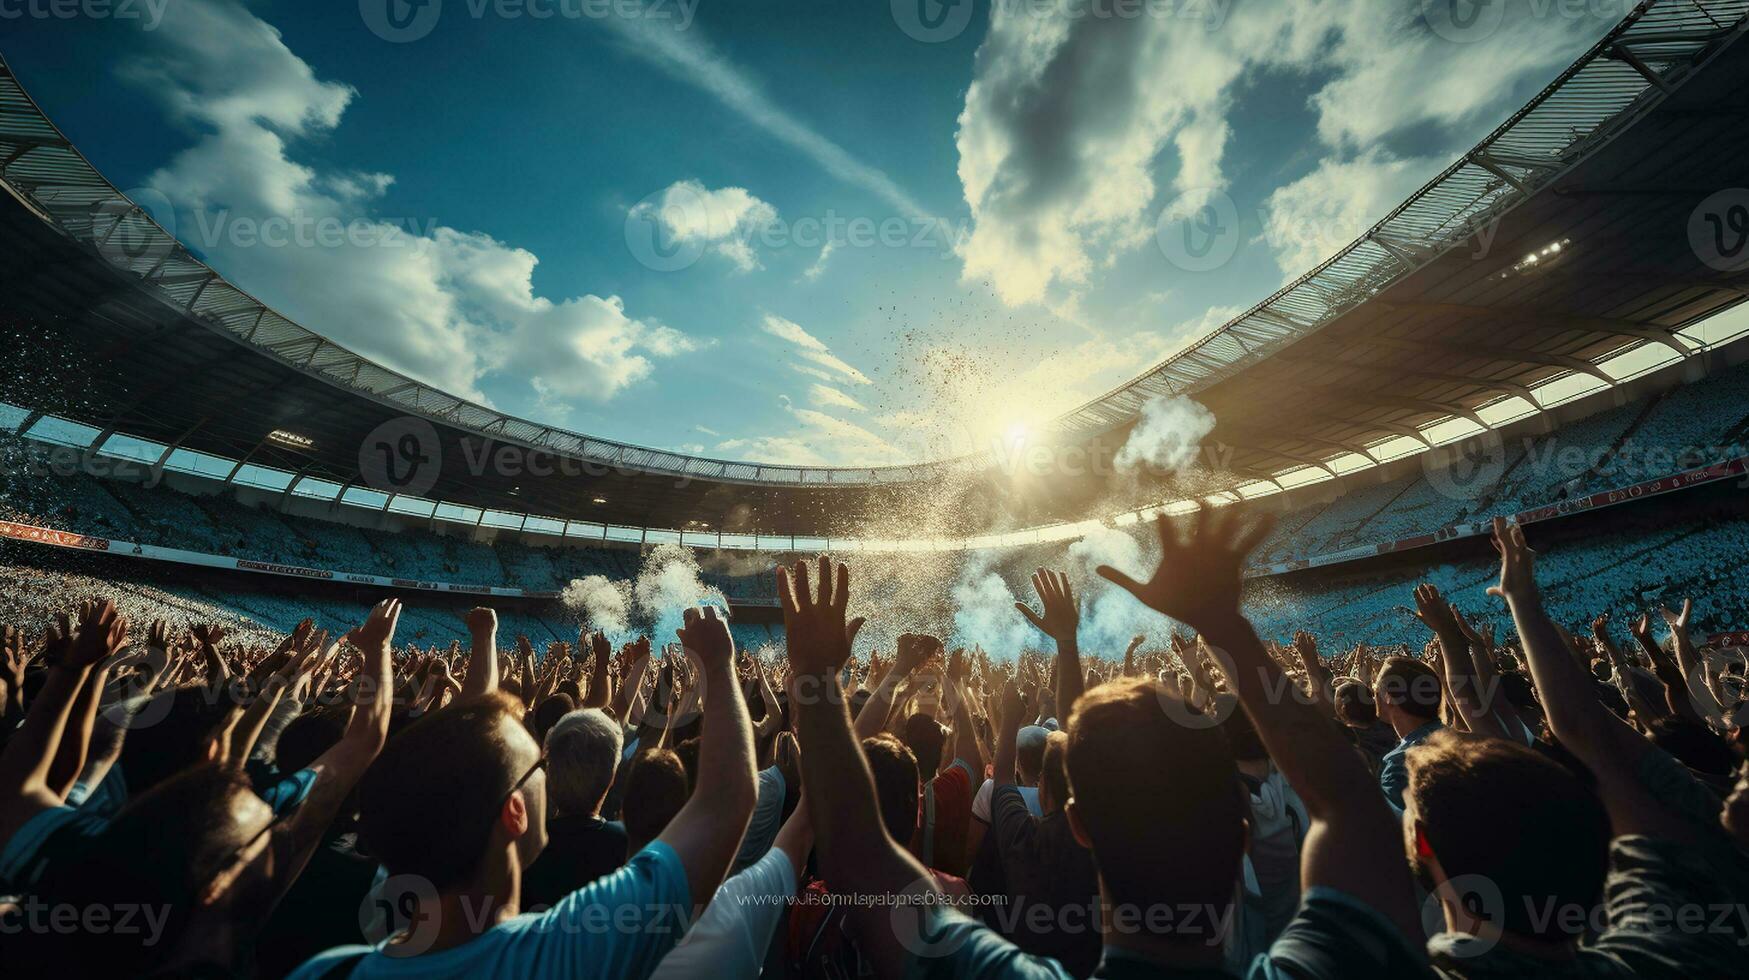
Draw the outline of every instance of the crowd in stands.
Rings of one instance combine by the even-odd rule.
[[[1508,438],[1475,452],[1481,477],[1456,479],[1423,471],[1377,484],[1351,487],[1333,500],[1306,505],[1280,516],[1274,533],[1258,550],[1266,561],[1311,557],[1359,545],[1387,542],[1463,522],[1483,521],[1497,515],[1509,516],[1593,493],[1625,487],[1749,453],[1749,417],[1719,407],[1749,405],[1749,367],[1739,366],[1659,394],[1598,412],[1537,436]]]
[[[1705,597],[1592,617],[1577,635],[1552,619],[1542,587],[1595,557],[1577,548],[1536,555],[1519,526],[1495,521],[1496,557],[1485,593],[1418,583],[1394,597],[1412,609],[1388,644],[1337,644],[1256,621],[1240,569],[1268,530],[1227,507],[1159,524],[1159,565],[1140,579],[1106,566],[1096,573],[1175,626],[1166,649],[1082,650],[1080,582],[1041,568],[1015,614],[1038,632],[1040,650],[950,650],[939,637],[900,631],[891,650],[857,651],[865,624],[907,613],[868,605],[852,569],[826,557],[777,570],[784,645],[751,654],[721,608],[689,608],[675,637],[529,639],[485,606],[456,615],[465,642],[409,642],[413,608],[387,598],[342,634],[305,619],[284,632],[200,621],[193,600],[64,577],[55,617],[7,615],[0,653],[0,961],[18,975],[799,977],[1740,977],[1749,925],[1749,771],[1743,766],[1744,658],[1701,650],[1692,629]],[[130,617],[150,601],[183,604],[177,622]]]
[[[80,473],[33,478],[14,477],[0,485],[0,518],[145,544],[281,564],[483,587],[506,586],[541,592],[560,592],[568,582],[593,574],[622,579],[635,575],[636,546],[534,545],[508,536],[489,542],[470,539],[463,528],[450,535],[417,530],[387,531],[281,512],[270,506],[253,506],[224,493],[196,495],[119,478],[102,478]],[[705,571],[709,583],[738,598],[775,599],[767,576],[723,574]]]
[[[1394,541],[1459,523],[1511,515],[1603,490],[1620,488],[1749,453],[1749,418],[1718,410],[1718,406],[1749,404],[1749,366],[1739,366],[1675,389],[1594,413],[1539,436],[1516,437],[1478,451],[1480,477],[1474,483],[1420,471],[1371,485],[1358,475],[1335,499],[1304,504],[1277,515],[1276,530],[1256,552],[1259,563],[1324,555],[1352,547]],[[460,526],[445,534],[380,530],[280,511],[271,504],[249,505],[223,491],[196,495],[122,479],[77,474],[6,481],[0,518],[39,523],[59,529],[267,562],[476,586],[506,586],[546,592],[588,575],[629,578],[635,575],[636,548],[595,543],[537,544],[508,533],[490,541],[475,540]],[[769,575],[720,573],[706,568],[706,581],[739,601],[775,601]]]

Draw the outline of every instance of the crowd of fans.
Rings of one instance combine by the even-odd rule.
[[[1160,563],[1145,582],[1104,566],[1097,573],[1182,628],[1166,649],[1080,651],[1082,607],[1067,574],[1040,569],[1017,611],[1054,648],[1047,652],[951,650],[933,635],[899,632],[891,649],[853,653],[866,618],[905,615],[866,605],[849,568],[826,557],[777,571],[785,645],[754,656],[736,646],[725,610],[690,608],[677,635],[613,643],[601,632],[536,644],[481,607],[459,618],[467,642],[410,645],[401,632],[413,610],[386,599],[342,636],[303,621],[286,634],[133,620],[101,582],[67,582],[60,616],[5,624],[0,675],[0,959],[14,975],[782,977],[1253,977],[1740,976],[1749,939],[1749,777],[1743,769],[1744,659],[1698,648],[1689,601],[1614,620],[1602,614],[1577,638],[1551,620],[1538,584],[1546,575],[1517,525],[1495,522],[1498,561],[1487,595],[1458,604],[1429,583],[1398,597],[1415,611],[1391,644],[1323,648],[1305,629],[1262,640],[1248,615],[1240,567],[1268,531],[1227,508],[1160,525]],[[1504,605],[1506,628],[1477,613]]]

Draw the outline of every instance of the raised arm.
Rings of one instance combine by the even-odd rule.
[[[598,631],[589,636],[587,647],[593,655],[587,689],[582,707],[604,709],[610,704],[611,694],[608,669],[610,656],[612,651],[611,643],[604,632]],[[580,635],[579,650],[584,648],[583,639]]]
[[[1569,652],[1559,630],[1545,612],[1533,571],[1534,553],[1526,543],[1522,528],[1496,517],[1491,538],[1501,557],[1500,581],[1488,591],[1506,601],[1521,639],[1525,658],[1543,705],[1547,724],[1561,744],[1589,767],[1595,776],[1615,834],[1648,834],[1685,840],[1692,832],[1648,795],[1636,776],[1637,766],[1650,744],[1607,709],[1596,697],[1590,675]]]
[[[739,850],[757,798],[754,771],[754,751],[750,718],[735,675],[734,647],[727,623],[713,606],[686,610],[679,638],[689,658],[697,659],[705,692],[697,783],[689,799],[657,838],[675,851],[685,869],[695,907],[708,904]]]
[[[1717,697],[1708,680],[1704,659],[1697,650],[1691,638],[1690,627],[1693,600],[1685,598],[1678,613],[1661,606],[1660,612],[1670,630],[1672,645],[1683,682],[1682,687],[1704,722],[1717,729],[1730,727],[1729,710]]]
[[[465,620],[471,639],[469,659],[463,683],[461,698],[467,700],[481,697],[496,690],[499,683],[499,671],[497,651],[497,616],[493,609],[477,606],[466,615]]]
[[[1472,658],[1470,642],[1461,624],[1462,616],[1456,607],[1445,600],[1433,585],[1424,583],[1414,590],[1418,618],[1434,633],[1439,645],[1447,695],[1471,733],[1493,737],[1506,737],[1505,728],[1494,715],[1488,702],[1491,694],[1482,688]]]
[[[997,742],[992,777],[995,787],[1016,784],[1017,738],[1026,710],[1017,679],[1010,678],[1004,686],[998,719]]]
[[[1650,615],[1643,615],[1630,630],[1652,668],[1654,675],[1664,687],[1666,707],[1671,715],[1700,724],[1705,724],[1692,699],[1688,696],[1687,685],[1675,658],[1669,653],[1663,650],[1652,636]]]
[[[821,872],[837,893],[874,896],[914,895],[933,888],[933,877],[888,834],[878,809],[872,775],[853,731],[838,675],[850,652],[845,636],[845,611],[849,590],[848,569],[821,556],[816,587],[810,588],[807,562],[777,572],[792,672],[790,692],[802,748],[802,765],[817,839]],[[885,904],[853,903],[845,907],[863,954],[873,962],[877,976],[896,977],[903,974],[907,955],[894,928],[895,916],[910,913]]]
[[[884,728],[893,707],[897,688],[908,680],[921,664],[942,647],[941,641],[933,636],[907,633],[897,637],[895,661],[892,669],[884,674],[854,721],[854,735],[858,741],[879,734]]]
[[[1328,668],[1319,658],[1316,639],[1312,634],[1304,630],[1299,630],[1294,634],[1292,648],[1305,674],[1310,695],[1325,711],[1334,716],[1333,679]]]
[[[219,651],[219,645],[227,632],[223,627],[211,623],[194,625],[190,631],[198,646],[198,653],[205,664],[208,672],[208,687],[221,688],[230,678],[230,671]]]
[[[1097,571],[1152,608],[1199,631],[1216,650],[1217,658],[1274,762],[1305,803],[1312,822],[1301,854],[1304,887],[1331,887],[1348,894],[1388,917],[1411,941],[1422,934],[1409,877],[1401,857],[1401,831],[1360,758],[1321,709],[1298,698],[1278,696],[1286,681],[1239,609],[1243,559],[1271,529],[1269,518],[1244,532],[1232,507],[1221,513],[1205,506],[1198,512],[1188,538],[1184,541],[1163,515],[1156,520],[1162,548],[1161,564],[1147,583],[1138,582],[1116,569],[1101,566]]]
[[[108,659],[97,662],[87,673],[82,683],[46,779],[49,790],[60,800],[65,800],[73,788],[85,767],[103,691],[109,671]]]
[[[76,631],[71,617],[61,616],[58,628],[50,628],[47,638],[50,664],[47,681],[29,708],[25,721],[0,754],[0,841],[8,840],[37,813],[62,804],[64,797],[56,794],[47,781],[81,688],[95,665],[125,646],[128,624],[110,601],[90,602],[82,605]]]
[[[388,734],[394,687],[391,648],[402,605],[398,599],[379,601],[362,624],[345,638],[361,652],[364,664],[351,689],[353,713],[340,739],[309,766],[315,777],[307,796],[290,818],[274,828],[267,848],[245,870],[235,891],[244,905],[237,906],[237,921],[256,923],[264,921],[299,876],[355,786],[385,744]],[[306,654],[303,664],[283,681],[295,688],[299,672],[315,667]]]
[[[1039,567],[1032,579],[1032,584],[1041,601],[1042,614],[1035,614],[1026,604],[1017,602],[1015,607],[1032,625],[1052,638],[1057,650],[1055,677],[1056,716],[1065,720],[1083,691],[1085,682],[1079,658],[1077,633],[1079,620],[1079,611],[1066,574]]]
[[[1614,685],[1643,725],[1669,714],[1667,705],[1656,705],[1641,696],[1639,686],[1634,683],[1630,674],[1631,666],[1620,648],[1608,633],[1608,613],[1602,613],[1593,619],[1591,626],[1593,637],[1610,664]]]
[[[970,777],[974,790],[982,778],[986,763],[986,758],[977,736],[977,728],[973,721],[969,693],[967,668],[962,651],[956,651],[950,660],[946,674],[947,686],[952,696],[955,739],[955,757],[971,766]]]
[[[651,647],[649,637],[640,637],[626,648],[630,650],[628,666],[619,691],[614,695],[611,704],[611,713],[624,724],[632,719],[634,702],[640,694],[644,679],[649,666]]]

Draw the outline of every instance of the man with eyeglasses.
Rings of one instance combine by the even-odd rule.
[[[563,898],[543,914],[521,913],[521,875],[545,844],[546,791],[543,752],[521,722],[520,703],[496,691],[461,700],[414,723],[395,737],[360,785],[361,844],[390,874],[380,898],[405,926],[374,947],[341,947],[317,956],[293,974],[297,979],[330,977],[595,976],[646,977],[715,893],[738,849],[756,799],[750,718],[734,675],[734,649],[726,621],[714,608],[688,610],[679,636],[689,658],[696,658],[705,689],[699,781],[690,800],[659,835],[619,870]]]

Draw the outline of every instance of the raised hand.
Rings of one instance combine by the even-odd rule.
[[[942,649],[944,645],[940,639],[931,635],[904,633],[897,638],[894,672],[895,679],[901,680],[907,678],[932,656]]]
[[[67,651],[63,662],[73,668],[86,668],[94,666],[123,648],[127,645],[128,621],[117,610],[113,602],[108,600],[91,600],[82,604],[79,613],[78,631]]]
[[[1060,643],[1075,641],[1079,618],[1079,612],[1067,575],[1040,567],[1032,577],[1032,584],[1041,601],[1043,612],[1037,615],[1024,603],[1016,602],[1015,607],[1033,626]]]
[[[817,581],[810,587],[807,562],[798,561],[793,571],[780,567],[777,572],[779,597],[784,617],[789,659],[795,673],[818,676],[838,673],[850,656],[850,636],[845,612],[848,601],[849,585],[848,568],[822,555],[818,561]]]
[[[399,599],[386,599],[374,605],[365,622],[348,634],[347,640],[365,654],[367,666],[371,661],[370,654],[388,655],[403,607]]]
[[[1242,529],[1235,508],[1216,509],[1205,505],[1197,513],[1189,535],[1183,540],[1163,514],[1155,519],[1162,550],[1160,565],[1145,584],[1110,566],[1099,566],[1097,573],[1128,591],[1144,604],[1203,633],[1229,626],[1239,615],[1243,559],[1273,528],[1273,518],[1266,516],[1249,530]]]
[[[1538,591],[1534,576],[1534,552],[1526,543],[1522,528],[1516,524],[1509,524],[1504,517],[1494,517],[1490,542],[1501,557],[1501,571],[1499,583],[1487,590],[1487,594],[1504,598],[1522,597],[1529,598],[1537,595]]]
[[[223,638],[228,635],[228,631],[220,625],[212,623],[195,624],[190,631],[194,639],[204,648],[215,651]]]
[[[1641,644],[1653,643],[1650,613],[1642,613],[1638,620],[1630,627],[1630,633]]]
[[[734,662],[734,645],[726,619],[719,617],[717,608],[711,606],[685,609],[683,616],[684,625],[676,633],[685,651],[692,656],[696,656],[705,672],[724,666],[732,666]]]
[[[484,635],[489,636],[495,635],[498,626],[498,622],[495,610],[485,607],[475,607],[465,614],[464,621],[471,635],[476,637]]]
[[[7,679],[15,691],[22,690],[23,681],[30,658],[26,650],[24,632],[8,625],[0,634],[0,666],[3,666]]]
[[[1445,601],[1435,586],[1424,582],[1414,589],[1414,598],[1416,609],[1415,616],[1439,638],[1452,638],[1462,636],[1463,632],[1459,625],[1461,619],[1452,605]]]
[[[1673,634],[1687,635],[1692,613],[1692,599],[1684,598],[1679,612],[1671,610],[1668,606],[1660,605],[1659,610],[1660,614]]]

